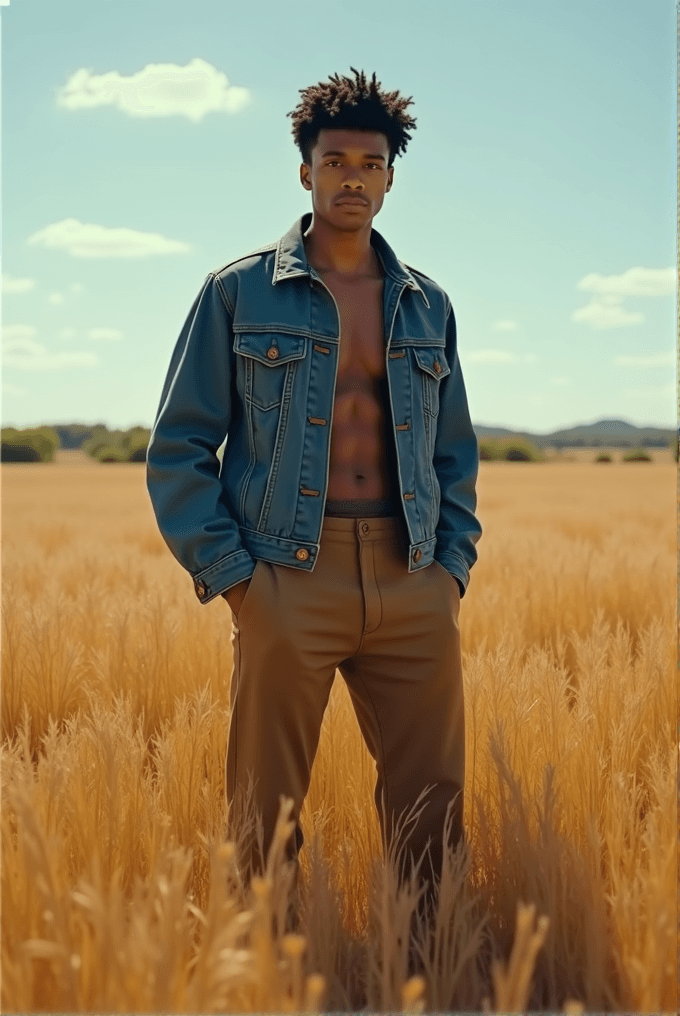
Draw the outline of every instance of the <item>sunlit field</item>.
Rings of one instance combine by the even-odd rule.
[[[222,597],[203,607],[159,535],[146,491],[144,465],[96,465],[78,453],[60,454],[56,463],[2,466],[2,1011],[212,1012],[237,1011],[599,1011],[676,1012],[677,1005],[676,466],[668,453],[649,463],[481,463],[478,512],[484,531],[460,614],[466,711],[466,825],[471,853],[448,856],[440,889],[438,924],[421,939],[422,976],[407,977],[408,927],[417,889],[397,895],[394,866],[381,858],[379,827],[373,801],[375,766],[364,746],[343,680],[336,677],[301,823],[306,836],[301,855],[302,928],[299,936],[280,933],[289,875],[276,841],[267,876],[244,892],[225,833],[224,764],[229,715],[231,613]]]

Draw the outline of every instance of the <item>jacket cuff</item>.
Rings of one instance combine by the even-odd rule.
[[[255,559],[245,550],[240,550],[227,556],[193,576],[195,593],[202,604],[206,604],[223,592],[242,581],[251,577],[255,569]]]

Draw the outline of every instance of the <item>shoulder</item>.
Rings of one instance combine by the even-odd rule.
[[[278,246],[279,240],[275,240],[256,249],[233,259],[210,271],[212,276],[223,278],[229,274],[240,271],[246,271],[263,267],[268,255],[274,255]]]
[[[240,281],[247,277],[251,280],[260,278],[272,277],[274,269],[274,261],[279,240],[277,239],[254,250],[239,256],[213,269],[208,273],[208,277],[215,280],[224,293],[233,310],[235,305]]]
[[[430,304],[435,304],[442,308],[447,315],[451,308],[451,300],[446,291],[433,279],[412,265],[403,261],[399,262],[409,271],[425,293]]]

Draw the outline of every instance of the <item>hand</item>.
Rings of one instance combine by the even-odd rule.
[[[251,578],[248,578],[231,587],[220,595],[227,601],[232,611],[237,618],[244,598],[251,580]]]

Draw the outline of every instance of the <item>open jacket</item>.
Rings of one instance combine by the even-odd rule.
[[[329,456],[340,339],[340,316],[336,300],[307,260],[302,237],[313,217],[306,212],[282,237],[209,273],[193,304],[172,354],[147,452],[147,487],[161,534],[174,556],[192,577],[197,598],[204,604],[253,574],[256,558],[311,572],[319,553],[329,474]],[[471,423],[458,353],[454,313],[448,295],[431,279],[401,262],[375,228],[370,240],[384,268],[383,313],[391,422],[397,454],[399,490],[409,537],[408,571],[427,567],[435,557],[457,581],[464,596],[482,528],[475,514],[479,449]],[[221,462],[217,453],[226,440]]]

